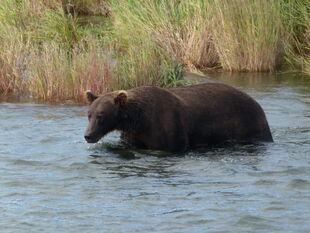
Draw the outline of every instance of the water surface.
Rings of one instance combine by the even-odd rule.
[[[112,133],[99,143],[94,145],[86,144],[82,136],[87,125],[86,106],[37,104],[29,102],[23,103],[5,100],[0,102],[0,232],[196,232],[310,232],[310,78],[299,74],[275,76],[264,74],[236,75],[218,74],[206,81],[218,81],[228,83],[248,93],[260,103],[266,112],[275,142],[271,144],[247,145],[234,145],[202,151],[192,151],[182,155],[178,154],[171,155],[150,151],[137,151],[123,148],[118,144],[119,137],[118,133]]]

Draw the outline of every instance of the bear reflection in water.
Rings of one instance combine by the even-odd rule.
[[[250,143],[260,141],[273,142],[269,126],[262,108],[255,100],[245,93],[225,84],[215,83],[209,83],[184,87],[170,88],[161,88],[153,86],[146,86],[124,91],[116,91],[97,96],[89,91],[86,92],[87,98],[90,105],[88,114],[89,124],[85,133],[85,138],[88,143],[95,143],[108,133],[115,130],[121,131],[121,138],[127,143],[141,149],[147,149],[169,151],[183,151],[200,147],[215,145],[230,141],[243,142],[248,142]]]

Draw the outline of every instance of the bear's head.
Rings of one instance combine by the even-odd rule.
[[[119,123],[119,116],[120,108],[126,104],[128,95],[126,91],[120,91],[108,93],[104,95],[100,96],[96,96],[91,92],[87,90],[86,95],[89,105],[88,117],[89,123],[84,136],[85,140],[89,143],[96,143],[104,136],[108,133],[116,129]]]

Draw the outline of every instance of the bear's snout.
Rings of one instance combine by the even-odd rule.
[[[85,140],[89,143],[95,143],[99,140],[95,137],[90,136],[92,135],[87,134],[84,135]]]
[[[91,141],[91,137],[88,135],[84,135],[85,140],[88,142],[90,139]]]

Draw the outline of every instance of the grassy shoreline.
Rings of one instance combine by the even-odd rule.
[[[3,0],[0,9],[0,95],[14,94],[26,95],[45,100],[61,101],[68,100],[84,102],[84,90],[90,89],[97,93],[118,89],[125,89],[143,85],[175,86],[184,84],[182,78],[184,71],[193,71],[221,69],[232,72],[278,72],[282,70],[299,70],[310,75],[310,5],[307,0],[281,0],[277,1],[267,0],[197,0],[181,1],[147,0],[142,2],[133,0],[47,0]]]

